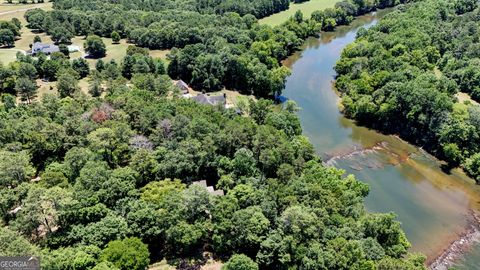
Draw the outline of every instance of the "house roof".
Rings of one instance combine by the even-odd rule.
[[[200,94],[192,98],[196,101],[196,102],[207,105],[216,105],[220,104],[224,105],[226,102],[226,100],[225,96],[221,95],[217,96],[211,96],[203,94]]]
[[[178,80],[180,81],[177,81],[175,85],[178,87],[183,90],[188,90],[189,87],[188,86],[183,80]]]
[[[220,190],[215,190],[213,186],[208,186],[207,181],[205,180],[202,180],[198,181],[192,182],[192,185],[197,185],[202,187],[206,189],[210,194],[218,196],[222,196],[224,195],[224,191],[219,189]]]
[[[50,54],[56,52],[60,52],[59,47],[53,44],[46,44],[39,42],[35,42],[32,46],[32,53],[34,54],[42,52],[46,54]]]
[[[194,100],[199,103],[204,104],[210,104],[210,103],[206,95],[202,94],[200,94],[198,95],[193,97],[193,101]]]
[[[207,181],[205,180],[202,180],[198,181],[192,182],[192,184],[201,186],[207,188]]]
[[[223,104],[227,101],[226,100],[225,96],[221,95],[219,96],[210,96],[208,97],[211,103],[216,104],[214,105],[219,104]]]

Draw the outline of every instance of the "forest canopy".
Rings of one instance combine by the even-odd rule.
[[[243,254],[249,258],[238,256],[228,263],[228,267],[242,262],[268,269],[287,269],[293,267],[309,269],[347,269],[353,266],[373,269],[382,265],[394,265],[423,270],[424,257],[406,254],[409,244],[394,215],[368,213],[363,206],[363,199],[368,193],[368,186],[336,169],[324,167],[306,138],[302,136],[299,121],[290,105],[279,111],[273,109],[271,101],[263,100],[251,103],[248,110],[250,116],[240,116],[231,109],[201,105],[186,99],[164,97],[146,90],[113,87],[104,98],[90,98],[81,94],[63,98],[47,94],[41,101],[25,105],[0,107],[0,180],[0,216],[4,226],[0,231],[0,239],[7,238],[13,240],[1,243],[0,256],[17,251],[41,255],[45,269],[88,269],[107,266],[122,269],[143,269],[146,264],[165,258],[183,265],[199,262],[184,259],[208,252],[219,258],[227,259],[233,254]],[[224,192],[223,196],[211,194],[206,187],[191,183],[204,179],[208,185]],[[124,249],[130,256],[122,257]],[[131,261],[132,255],[139,260]]]
[[[190,99],[181,98],[171,79],[183,79],[196,88],[210,91],[226,87],[265,97],[280,93],[289,71],[279,63],[298,47],[306,37],[348,23],[357,15],[408,1],[375,1],[351,0],[339,2],[335,8],[316,12],[308,19],[299,13],[277,28],[259,25],[256,19],[285,8],[285,1],[141,1],[57,0],[53,11],[32,10],[25,13],[29,27],[50,34],[58,44],[65,45],[74,35],[86,36],[85,48],[99,58],[105,53],[101,37],[119,36],[144,48],[172,48],[169,65],[148,55],[147,49],[131,45],[122,60],[105,62],[100,59],[92,70],[84,58],[72,59],[62,51],[33,57],[18,54],[17,61],[6,66],[0,65],[0,196],[0,255],[25,254],[39,255],[44,269],[140,269],[164,259],[181,270],[203,264],[205,254],[225,263],[225,269],[424,269],[425,256],[408,253],[409,243],[394,214],[369,213],[362,204],[369,191],[368,186],[341,170],[324,166],[308,139],[303,135],[295,103],[290,101],[280,108],[268,99],[253,100],[236,109],[202,105]],[[57,93],[37,97],[37,79],[56,81]],[[78,80],[87,77],[89,81],[89,96],[79,90]]]
[[[197,90],[216,91],[225,88],[262,97],[272,97],[282,93],[289,71],[279,63],[293,53],[307,37],[316,35],[322,30],[333,30],[335,26],[349,24],[354,17],[377,9],[393,6],[400,3],[411,2],[407,0],[396,1],[388,0],[377,1],[357,0],[345,0],[338,3],[335,8],[314,12],[311,18],[305,18],[300,11],[283,24],[274,28],[258,24],[257,19],[279,11],[288,7],[289,1],[266,0],[258,1],[247,0],[239,1],[186,1],[182,0],[130,1],[118,1],[114,3],[96,0],[81,1],[67,0],[57,0],[54,4],[55,10],[49,12],[38,9],[28,11],[25,15],[29,27],[53,35],[58,43],[67,42],[74,36],[92,36],[111,37],[114,32],[134,45],[154,49],[171,49],[168,73],[172,78],[180,78]]]

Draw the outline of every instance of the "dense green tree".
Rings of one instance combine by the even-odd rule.
[[[93,152],[86,148],[77,147],[73,147],[66,152],[64,159],[64,163],[66,168],[66,172],[69,179],[73,181],[75,179],[79,176],[81,171],[87,162],[95,159]]]
[[[104,67],[102,71],[102,76],[107,79],[110,80],[114,80],[120,78],[121,74],[121,72],[116,62],[113,61],[115,60],[113,60],[108,63],[104,65]],[[101,63],[101,58],[98,63]],[[98,66],[101,67],[101,65]]]
[[[103,183],[108,181],[109,175],[111,172],[105,163],[105,162],[95,165],[94,160],[90,160],[85,162],[85,163],[81,169],[79,175],[76,179],[74,187],[80,197],[80,194],[92,196],[96,195],[96,192],[102,188]]]
[[[115,31],[114,30],[111,34],[111,36],[113,43],[118,44],[121,38],[119,33]]]
[[[137,176],[135,171],[128,167],[118,168],[111,171],[107,181],[105,181],[97,192],[101,202],[108,206],[113,206],[119,200],[123,198],[127,198],[135,196],[135,191],[136,178]]]
[[[41,76],[46,79],[50,80],[54,80],[57,79],[58,72],[61,68],[62,64],[62,60],[45,59],[44,63],[39,64],[39,68],[37,68],[37,70],[41,70]]]
[[[19,174],[5,169],[3,179],[10,179],[0,193],[1,212],[4,217],[19,202],[22,208],[5,220],[9,227],[45,245],[45,263],[56,269],[73,268],[112,267],[106,262],[100,265],[101,251],[110,242],[134,236],[141,240],[155,256],[193,256],[209,245],[217,256],[227,257],[240,252],[256,258],[260,267],[282,269],[294,266],[317,269],[329,269],[385,262],[401,265],[408,245],[397,222],[390,216],[367,214],[362,204],[362,198],[368,194],[368,188],[351,177],[343,178],[341,171],[325,167],[315,158],[312,146],[304,137],[293,135],[290,139],[280,127],[271,126],[267,120],[270,113],[294,113],[295,107],[274,112],[269,101],[260,106],[268,110],[261,125],[248,116],[237,116],[228,110],[202,105],[183,99],[174,99],[133,87],[128,91],[116,87],[104,98],[92,99],[81,95],[63,98],[47,95],[34,106],[24,106],[25,113],[36,116],[25,119],[28,129],[17,129],[20,133],[44,134],[29,138],[29,149],[35,158],[32,166],[26,152],[6,152],[12,155],[24,155],[25,161],[13,160],[19,170],[29,170],[22,179],[13,178]],[[202,186],[191,181],[208,178],[208,186],[226,187],[224,196],[215,196]],[[0,126],[0,136],[14,149],[24,135],[10,136],[8,130]],[[3,122],[6,127],[18,122],[18,118],[12,116]],[[37,168],[41,177],[37,183],[29,183]],[[2,159],[4,168],[13,168],[10,159]],[[130,254],[120,261],[137,263]],[[167,175],[179,179],[158,181]],[[45,162],[43,156],[56,157]],[[46,142],[30,138],[47,138]],[[117,260],[110,259],[118,269]],[[333,236],[325,239],[326,232]]]
[[[41,182],[44,186],[48,188],[52,187],[57,186],[65,188],[68,187],[68,179],[66,175],[65,165],[55,162],[50,164],[45,168],[45,170],[41,176]]]
[[[128,126],[122,126],[111,128],[106,127],[97,129],[88,134],[87,139],[90,145],[91,150],[100,155],[110,164],[118,164],[123,162],[124,155],[128,150],[128,140],[131,135],[131,131]]]
[[[10,47],[14,46],[15,42],[15,36],[13,32],[9,29],[0,29],[0,46]]]
[[[255,206],[239,210],[232,214],[231,220],[225,220],[225,223],[220,223],[216,230],[217,232],[214,238],[218,251],[229,253],[234,252],[243,252],[246,254],[254,254],[259,247],[260,243],[267,237],[270,222],[263,214],[260,208]]]
[[[59,46],[59,50],[65,57],[69,58],[70,54],[70,52],[67,45],[63,44],[60,44]]]
[[[269,112],[271,112],[271,108],[273,104],[272,100],[262,99],[257,102],[250,102],[250,106],[249,111],[251,116],[257,123],[258,124],[262,124],[264,123]]]
[[[101,59],[99,59],[96,64],[95,67],[98,72],[102,72],[105,68],[105,62]]]
[[[73,38],[73,34],[65,28],[60,26],[53,28],[51,32],[51,37],[54,42],[58,44],[61,44],[70,43],[72,38]]]
[[[136,238],[124,238],[126,239],[113,241],[108,243],[107,247],[102,251],[101,258],[103,260],[112,262],[115,266],[122,270],[143,270],[148,266],[149,262],[149,252],[147,247],[140,239]]]
[[[27,239],[17,234],[16,232],[4,227],[0,227],[0,256],[18,256],[19,254],[26,255],[38,255],[39,251],[37,247],[29,243]]]
[[[279,63],[301,45],[301,40],[318,33],[320,29],[333,30],[336,25],[348,24],[354,16],[364,14],[373,10],[377,7],[388,7],[399,3],[394,1],[380,2],[343,0],[333,8],[315,13],[312,19],[304,17],[301,13],[296,13],[294,17],[275,29],[267,26],[259,26],[257,19],[280,11],[289,7],[290,0],[268,0],[254,1],[250,0],[232,1],[201,1],[195,4],[177,0],[167,0],[171,4],[151,5],[138,1],[128,4],[124,2],[106,3],[96,0],[86,3],[79,3],[69,0],[56,1],[56,14],[35,10],[27,12],[26,17],[30,27],[35,28],[39,15],[46,17],[39,27],[51,33],[58,24],[78,35],[89,33],[104,37],[115,37],[116,41],[121,35],[138,46],[154,49],[172,49],[170,56],[169,74],[176,79],[180,78],[200,90],[215,91],[224,87],[254,94],[260,97],[268,97],[280,94],[284,87],[289,71]],[[122,73],[129,79],[134,65],[136,73],[153,72],[155,68],[141,60],[134,62],[126,58],[127,69]],[[129,57],[138,54],[147,55],[144,50],[131,46],[127,53]],[[102,18],[116,18],[107,21]],[[217,25],[223,25],[220,31]]]
[[[19,94],[22,101],[29,103],[33,101],[37,94],[38,88],[35,82],[30,79],[26,77],[22,77],[18,78],[15,85],[15,89],[18,94]]]
[[[103,91],[102,85],[101,81],[97,79],[93,79],[90,83],[88,91],[91,96],[93,97],[97,97],[101,96],[101,95]]]
[[[235,254],[228,260],[222,268],[222,269],[227,270],[258,270],[259,268],[257,264],[251,259],[249,257],[242,254]]]
[[[11,24],[12,22],[18,30],[22,28],[22,25],[20,19],[19,19],[15,17],[16,18],[12,18],[11,20]]]
[[[81,78],[83,78],[90,74],[90,69],[87,61],[83,58],[79,58],[72,61],[72,68],[77,72],[80,77]]]
[[[98,36],[94,35],[89,35],[91,36],[88,36],[84,44],[84,48],[88,55],[93,58],[97,58],[104,57],[106,54],[106,47],[102,39]]]
[[[471,0],[456,0],[455,3],[455,7],[457,14],[463,14],[467,12],[473,11],[478,5],[478,2]]]
[[[32,166],[28,152],[24,151],[18,152],[14,152],[2,150],[0,153],[1,158],[0,161],[0,185],[5,188],[14,187],[25,181],[29,180],[35,173],[35,168]]]
[[[79,90],[78,81],[77,77],[76,79],[76,74],[72,74],[69,70],[65,70],[60,72],[60,75],[58,75],[57,82],[57,89],[60,95],[60,97],[65,97],[72,96],[75,92]]]
[[[248,177],[252,177],[255,173],[256,161],[254,158],[253,154],[250,150],[243,148],[241,148],[235,153],[234,158],[232,161],[232,165],[233,173],[238,177],[243,176]]]
[[[155,181],[148,184],[142,188],[142,193],[141,197],[143,200],[161,205],[167,201],[164,200],[168,200],[169,196],[172,196],[181,193],[185,189],[185,185],[179,180],[171,180],[167,179],[162,181]]]
[[[476,153],[466,160],[465,165],[465,167],[468,173],[474,178],[477,183],[480,183],[480,153]]]
[[[33,28],[31,29],[43,30],[43,26],[45,15],[46,12],[44,10],[40,9],[33,9],[28,11],[27,11],[24,16],[28,22],[28,27]]]
[[[41,262],[42,266],[46,269],[86,269],[90,269],[95,266],[101,251],[98,247],[94,246],[80,246],[76,247],[70,247],[62,248],[55,250],[44,252]]]
[[[122,239],[129,235],[131,231],[127,223],[124,218],[110,214],[100,220],[101,221],[90,223],[86,226],[82,225],[75,225],[73,226],[69,236],[72,240],[77,241],[85,245],[93,245],[99,247],[104,247],[110,242],[118,239]]]
[[[135,74],[132,79],[133,84],[138,88],[143,90],[147,90],[155,93],[159,95],[165,95],[170,92],[173,88],[173,84],[171,80],[168,76],[164,75],[156,76],[152,74]]]
[[[34,65],[33,65],[29,63],[21,62],[18,68],[18,70],[17,72],[19,77],[26,77],[30,79],[31,80],[35,80],[37,77],[37,71]]]
[[[4,30],[2,29],[10,30],[14,36],[15,37],[21,36],[20,35],[21,24],[20,21],[19,22],[18,18],[14,18],[10,21],[0,21],[0,29]]]
[[[166,232],[166,239],[167,243],[176,254],[189,254],[195,252],[200,246],[204,237],[205,224],[198,223],[196,224],[190,224],[184,221],[181,221],[175,226],[170,227]]]
[[[58,187],[48,189],[40,188],[31,188],[28,192],[27,196],[23,202],[22,209],[16,214],[16,218],[12,226],[18,229],[17,230],[21,231],[24,235],[29,236],[33,233],[38,237],[41,235],[47,235],[53,233],[60,224],[60,217],[59,213],[65,205],[69,204],[72,198],[71,194],[67,191]]]
[[[7,113],[10,110],[15,108],[16,106],[16,100],[15,96],[14,96],[10,94],[4,93],[1,97],[1,102],[2,102],[4,107]]]
[[[132,199],[127,202],[126,200],[122,200],[122,203],[126,202],[122,208],[122,212],[126,213],[126,218],[127,222],[132,229],[133,234],[141,238],[143,242],[153,246],[157,245],[163,241],[164,234],[164,230],[163,223],[164,219],[161,213],[156,209],[156,205],[152,203],[141,200]]]

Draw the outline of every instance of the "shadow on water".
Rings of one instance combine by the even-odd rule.
[[[412,250],[422,252],[427,255],[430,262],[438,256],[466,230],[472,209],[476,210],[480,209],[480,188],[460,171],[454,169],[450,174],[442,171],[442,164],[424,151],[394,136],[384,135],[364,127],[357,126],[354,122],[344,117],[339,110],[339,99],[332,85],[335,76],[334,65],[339,58],[344,47],[355,40],[356,34],[361,27],[373,27],[379,18],[387,14],[389,9],[358,18],[350,26],[340,27],[334,32],[322,33],[320,38],[311,38],[307,40],[302,49],[283,62],[292,69],[292,74],[287,81],[284,96],[295,101],[302,108],[299,115],[305,135],[309,137],[318,152],[328,164],[344,169],[348,173],[353,174],[370,185],[370,194],[366,199],[366,207],[373,212],[395,212],[412,244]],[[480,256],[472,256],[480,263]]]

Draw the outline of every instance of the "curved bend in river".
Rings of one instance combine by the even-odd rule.
[[[430,264],[439,256],[442,260],[438,264],[439,269],[444,269],[455,260],[459,259],[456,253],[468,252],[461,264],[455,265],[460,269],[470,269],[474,265],[480,265],[480,248],[474,245],[467,250],[463,250],[467,245],[452,245],[457,239],[463,239],[463,243],[475,240],[476,226],[471,226],[475,221],[472,213],[480,208],[480,189],[471,179],[456,171],[449,175],[443,172],[438,161],[423,151],[393,136],[387,136],[357,125],[342,116],[338,107],[339,100],[332,84],[335,75],[334,66],[345,46],[354,41],[357,32],[360,27],[371,27],[377,22],[378,18],[387,14],[388,9],[356,19],[349,27],[339,27],[335,33],[322,33],[320,39],[308,39],[302,50],[285,60],[284,64],[292,69],[292,74],[287,81],[285,96],[295,101],[302,109],[299,114],[304,132],[310,139],[326,163],[345,169],[348,173],[352,173],[370,185],[370,194],[366,201],[367,208],[372,211],[387,212],[392,211],[396,213],[412,245],[412,250],[421,252],[427,255]]]

